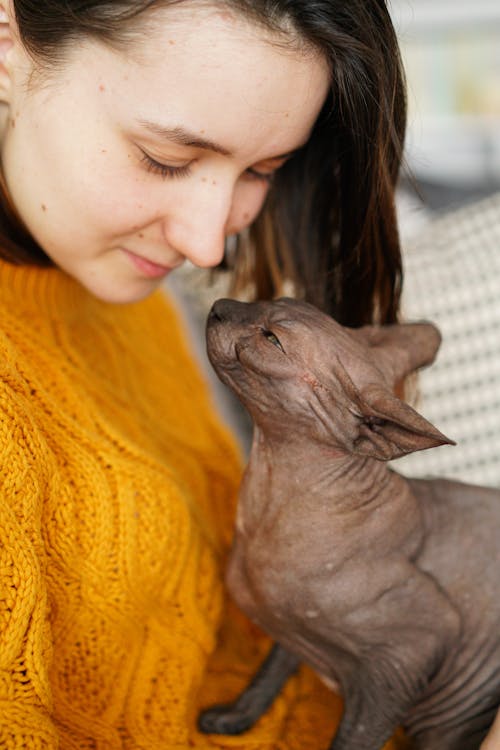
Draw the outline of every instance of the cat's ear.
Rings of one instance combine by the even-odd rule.
[[[358,454],[368,456],[385,461],[391,460],[413,452],[446,444],[455,445],[453,441],[449,439],[410,406],[382,387],[372,387],[363,391],[360,405],[362,413],[358,437],[354,440],[353,451]]]
[[[441,336],[439,331],[433,324],[425,322],[380,326],[365,326],[352,331],[356,338],[369,347],[374,361],[378,368],[382,371],[388,382],[394,385],[411,373],[433,362],[441,342]]]

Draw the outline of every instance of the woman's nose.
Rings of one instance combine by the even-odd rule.
[[[193,201],[191,205],[185,205],[182,211],[174,212],[164,220],[164,231],[165,239],[168,245],[195,265],[201,267],[212,267],[220,263],[223,258],[227,225],[231,210],[232,194],[226,195],[221,194],[213,196],[212,200]]]

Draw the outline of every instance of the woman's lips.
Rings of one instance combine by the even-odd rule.
[[[172,269],[173,267],[161,265],[146,259],[124,248],[123,251],[138,271],[144,276],[151,278],[159,278],[168,274]]]

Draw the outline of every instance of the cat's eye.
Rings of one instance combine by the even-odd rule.
[[[284,354],[285,352],[281,343],[276,335],[271,331],[267,329],[262,329],[262,333],[265,338],[271,343],[281,350]]]

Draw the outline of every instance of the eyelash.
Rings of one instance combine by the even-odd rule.
[[[141,162],[144,163],[148,172],[160,175],[163,179],[170,178],[179,178],[188,176],[190,173],[190,164],[176,167],[160,163],[153,159],[146,153],[142,152]]]
[[[249,167],[246,171],[247,175],[250,175],[251,177],[265,182],[271,184],[275,175],[275,172],[267,174],[260,173]]]
[[[142,152],[141,162],[145,164],[147,171],[151,173],[160,175],[163,179],[172,178],[182,178],[190,175],[190,163],[182,166],[175,166],[163,164],[151,158],[146,152]],[[251,177],[271,184],[275,173],[266,174],[258,172],[252,168],[248,168],[245,173]]]

